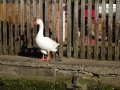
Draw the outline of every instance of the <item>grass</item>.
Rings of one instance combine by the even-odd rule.
[[[120,90],[120,87],[112,85],[108,85],[98,84],[100,85],[93,84],[89,84],[88,86],[88,90]]]
[[[5,78],[1,77],[3,78],[0,77],[0,90],[67,90],[65,87],[65,82],[68,82],[68,79],[64,79],[56,80],[54,83],[54,80],[42,80],[34,79],[28,78],[30,79],[20,78]],[[119,87],[112,85],[108,85],[98,84],[100,85],[90,83],[89,85],[88,83],[88,89],[86,90],[120,90],[120,87]]]
[[[59,80],[55,82],[53,81],[39,80],[24,79],[22,78],[20,79],[16,78],[18,79],[15,79],[11,78],[13,79],[7,78],[0,78],[0,90],[65,90],[65,83],[64,85],[65,81],[63,80]]]

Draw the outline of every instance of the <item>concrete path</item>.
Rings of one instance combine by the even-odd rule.
[[[18,56],[1,55],[0,55],[0,65],[11,66],[27,67],[44,68],[49,68],[53,69],[51,68],[55,69],[53,68],[57,69],[72,70],[77,71],[86,72],[102,75],[113,75],[120,76],[120,62],[110,61],[98,61],[94,60],[82,59],[66,58],[62,58],[62,61],[60,62],[56,62],[53,60],[47,62],[45,61],[41,61],[37,58],[28,57]]]

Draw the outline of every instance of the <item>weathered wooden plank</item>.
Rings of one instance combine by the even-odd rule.
[[[61,17],[57,19],[59,19],[59,32],[60,30],[59,34],[60,38],[59,44],[60,42],[59,51],[59,57],[61,57],[62,59],[63,55],[63,0],[59,0],[59,17]]]
[[[80,28],[81,34],[80,36],[81,40],[81,47],[80,58],[85,58],[85,46],[84,42],[85,38],[85,18],[84,14],[85,8],[85,0],[81,0],[81,30]]]
[[[102,33],[103,31],[102,35],[102,39],[101,52],[101,60],[105,60],[105,51],[106,51],[105,47],[105,43],[106,31],[106,4],[105,0],[103,0],[102,3]]]
[[[70,58],[71,56],[71,38],[72,26],[71,20],[72,21],[71,15],[72,17],[71,12],[71,0],[67,0],[67,57]]]
[[[33,46],[36,47],[36,43],[34,39],[35,39],[37,32],[37,26],[35,24],[33,27]],[[33,0],[33,22],[37,19],[36,16],[36,0]]]
[[[115,30],[115,61],[119,61],[119,53],[120,53],[118,45],[120,43],[117,41],[120,41],[120,37],[119,39],[120,35],[119,37],[120,29],[119,31],[120,27],[120,0],[116,0],[116,17]]]
[[[24,35],[24,0],[20,0],[20,6],[21,4],[20,8],[21,6],[20,10],[21,14],[21,19],[20,17],[21,21],[21,35]]]
[[[6,49],[7,45],[7,29],[6,16],[6,0],[3,0],[3,53],[4,55],[7,54],[7,47]]]
[[[2,17],[1,19],[2,15],[2,0],[0,3],[0,13],[1,11],[0,16],[0,55],[3,54],[2,51]]]
[[[42,0],[39,0],[39,15],[40,19],[44,20],[43,19],[43,4]]]
[[[56,41],[56,0],[52,0],[52,39]]]
[[[113,22],[113,0],[109,0],[109,14],[108,27],[108,60],[112,60],[112,36],[113,26],[112,28]]]
[[[15,22],[15,27],[14,31],[15,35],[15,48],[14,46],[15,50],[15,55],[18,55],[19,45],[17,40],[19,35],[18,34],[19,29],[18,28],[18,0],[16,0],[14,1],[15,5],[15,18],[14,16],[15,19],[14,24]]]
[[[49,37],[49,0],[45,0],[45,36]]]
[[[30,17],[30,0],[27,0],[27,48],[30,48],[31,46],[31,30]]]
[[[95,42],[94,49],[94,59],[97,60],[98,60],[98,19],[99,15],[98,17],[99,13],[98,15],[99,11],[99,0],[95,0],[95,19],[94,20],[95,22],[94,27],[95,25],[94,33],[95,31],[94,38]]]
[[[9,47],[10,45],[9,51],[9,55],[12,55],[13,53],[13,30],[12,17],[12,0],[9,0]]]
[[[91,14],[92,8],[92,0],[89,0],[88,3],[88,24],[87,31],[88,33],[87,42],[88,40],[87,45],[88,43],[87,50],[87,58],[90,59],[91,59],[91,41],[92,35],[91,37],[92,25],[92,12]]]
[[[74,0],[74,22],[73,35],[73,43],[74,45],[73,44],[74,48],[74,58],[78,58],[78,0]]]
[[[25,39],[24,34],[25,34],[24,31],[25,33],[24,28],[24,0],[20,0],[20,11],[21,15],[20,20],[20,25],[21,23],[20,27],[21,31],[20,29],[21,34],[20,32],[22,38],[20,39],[22,39],[21,42],[21,46],[24,47],[25,46],[24,37]]]

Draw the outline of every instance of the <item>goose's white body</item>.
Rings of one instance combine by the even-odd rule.
[[[46,53],[52,51],[50,52],[55,52],[58,50],[56,49],[59,44],[51,39],[52,38],[46,37],[44,37],[43,32],[43,27],[44,29],[43,22],[41,19],[37,19],[37,23],[39,26],[39,30],[37,35],[36,36],[35,40],[37,45],[41,50],[41,52],[44,54],[48,54]]]

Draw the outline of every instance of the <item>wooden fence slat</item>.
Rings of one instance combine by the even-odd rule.
[[[95,0],[95,18],[94,22],[95,20],[94,27],[95,27],[94,32],[95,32],[94,37],[95,42],[94,49],[94,59],[97,60],[98,60],[98,19],[99,15],[98,17],[99,13],[99,0]]]
[[[106,30],[106,4],[105,0],[103,0],[102,3],[102,39],[101,52],[101,60],[105,60],[105,50],[106,52],[105,44]]]
[[[113,28],[112,27],[113,23],[112,25],[113,21],[113,1],[111,0],[109,0],[109,13],[108,26],[108,60],[112,60],[112,33],[113,29],[112,31]]]
[[[6,56],[7,52],[7,29],[6,16],[6,0],[3,0],[3,52]]]
[[[56,41],[56,0],[52,0],[52,39]]]
[[[49,37],[49,0],[45,0],[45,36]]]
[[[78,0],[74,0],[74,24],[73,35],[74,33],[73,38],[73,42],[74,46],[73,44],[74,48],[74,58],[78,58]]]
[[[40,19],[44,20],[43,19],[43,4],[42,0],[39,0],[39,9],[40,7],[39,11],[39,15]]]
[[[70,58],[71,56],[71,35],[72,29],[71,16],[71,0],[67,0],[67,57]]]
[[[24,0],[20,0],[21,10],[21,19],[20,17],[21,21],[21,28],[20,26],[21,30],[19,31],[21,31],[21,35],[23,38],[23,40],[21,40],[21,46],[24,46],[25,45],[24,40]]]
[[[37,46],[35,40],[34,40],[37,34],[37,26],[35,24],[33,27],[33,46],[36,47]],[[33,0],[33,23],[36,19],[36,0]]]
[[[119,34],[120,36],[120,30],[119,32],[120,26],[120,14],[119,16],[120,12],[120,0],[116,0],[116,18],[115,22],[116,20],[115,27],[115,61],[119,61],[119,53],[120,53],[118,45],[119,45],[118,39],[119,40],[120,40],[119,36],[120,38]]]
[[[31,46],[31,28],[30,19],[31,21],[30,16],[30,0],[27,0],[27,36],[26,34],[27,38],[27,48],[30,48]]]
[[[84,58],[85,58],[85,46],[84,42],[85,38],[85,18],[84,14],[85,8],[85,0],[81,0],[81,30],[80,28],[81,33],[80,37],[81,39],[81,48],[80,46],[81,50],[80,54],[81,56],[79,57]]]
[[[15,34],[15,40],[14,38],[15,44],[15,48],[14,46],[15,50],[15,55],[18,55],[19,45],[19,44],[17,40],[19,35],[18,34],[19,29],[18,28],[18,0],[15,0],[14,4],[15,2],[15,22],[14,20],[15,26],[14,32]]]
[[[90,59],[91,59],[91,41],[92,35],[91,37],[92,25],[92,12],[91,14],[92,10],[92,0],[89,0],[88,3],[88,28],[87,29],[88,35],[87,42],[88,40],[87,44],[88,42],[87,51],[87,58]]]
[[[12,17],[12,0],[9,0],[9,54],[12,55],[13,53],[13,30]]]
[[[57,19],[59,19],[59,29],[60,33],[59,31],[60,40],[59,43],[60,41],[59,52],[59,57],[61,57],[62,59],[63,55],[63,0],[59,0],[59,15],[61,17]]]
[[[1,19],[2,15],[2,0],[0,3],[0,13],[1,11],[0,16],[0,56],[2,53],[2,17]]]

